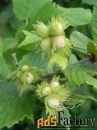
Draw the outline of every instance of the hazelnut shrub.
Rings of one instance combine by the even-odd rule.
[[[11,28],[4,36],[2,31],[0,35],[0,73],[0,128],[7,126],[9,128],[13,125],[21,121],[26,117],[34,122],[36,118],[35,113],[42,113],[44,110],[46,114],[52,115],[57,115],[57,111],[64,110],[68,109],[68,117],[70,116],[69,112],[69,108],[73,108],[71,107],[82,104],[83,101],[86,102],[86,99],[91,100],[97,101],[94,97],[90,90],[86,95],[79,91],[83,84],[87,84],[89,88],[95,87],[91,90],[96,92],[97,84],[97,36],[97,5],[94,6],[93,13],[88,9],[78,8],[65,8],[58,5],[48,0],[31,0],[27,1],[17,0],[12,0],[13,4],[12,10],[14,14],[14,20],[10,19],[8,24]],[[85,25],[90,23],[91,27],[92,33],[91,39],[80,32],[76,31],[72,31],[72,27],[76,27],[78,26]],[[82,53],[84,58],[78,61],[77,54],[80,55]],[[41,114],[36,116],[41,119]],[[7,33],[9,35],[6,37]]]

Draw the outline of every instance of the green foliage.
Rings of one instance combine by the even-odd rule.
[[[74,111],[78,106],[84,110],[88,107],[88,111],[92,101],[97,101],[96,95],[97,83],[97,45],[96,47],[97,39],[97,22],[96,18],[97,12],[97,5],[94,5],[93,12],[89,9],[85,9],[81,7],[73,8],[73,5],[77,6],[77,0],[71,2],[71,7],[62,7],[55,3],[50,0],[42,0],[44,1],[36,0],[12,0],[13,7],[7,7],[3,11],[0,4],[0,90],[0,129],[6,126],[9,128],[20,121],[23,121],[25,117],[32,120],[31,124],[38,119],[41,118],[41,112],[43,112],[45,107],[45,117],[47,112],[49,116],[50,115],[56,115],[58,110],[62,107],[65,113],[65,117],[70,117],[69,111],[73,111],[70,108],[74,107]],[[91,5],[95,3],[95,1],[80,0],[80,3],[85,4]],[[91,30],[89,29],[89,25],[93,26],[92,27],[92,37],[91,34]],[[88,55],[91,57],[86,60],[83,59]],[[86,26],[88,29],[87,34],[85,30]],[[66,128],[69,130],[71,128]],[[79,112],[76,114],[80,114]]]
[[[15,38],[5,38],[1,40],[0,45],[0,50],[1,48],[0,52],[4,53],[5,52],[10,49],[15,47],[17,44],[17,43]]]
[[[0,75],[4,77],[4,78],[8,78],[6,77],[9,76],[11,72],[11,69],[6,62],[2,54],[0,52],[0,63],[1,61],[0,66]]]
[[[47,3],[41,7],[37,12],[36,15],[33,16],[30,21],[27,27],[27,28],[31,29],[29,28],[32,28],[32,23],[34,23],[37,21],[35,20],[41,21],[45,23],[47,23],[52,17],[53,16],[57,16],[59,15],[72,26],[83,25],[90,23],[91,19],[92,19],[92,15],[90,10],[86,10],[82,8],[74,9],[76,8],[68,8],[70,9],[66,8],[63,8],[58,5],[57,5],[54,3]]]
[[[41,38],[34,34],[30,33],[26,31],[24,31],[22,32],[26,35],[26,39],[17,47],[21,47],[26,46],[24,49],[27,50],[33,50],[37,41],[38,43],[41,39]],[[32,48],[27,48],[26,44],[27,46],[29,44],[33,44],[32,47],[30,46]]]
[[[91,74],[95,73],[95,71],[91,71],[87,69],[83,68],[78,65],[74,64],[75,65],[71,65],[66,68],[64,72],[65,76],[71,81],[75,83],[76,85],[80,86],[82,84],[86,83],[90,85],[93,85],[96,89],[97,87],[97,80],[90,75]]]
[[[28,61],[26,62],[30,62],[31,65],[38,68],[43,71],[46,71],[47,69],[47,67],[49,59],[46,55],[43,59],[42,56],[42,54],[40,53],[38,53],[34,51],[33,51],[31,52],[30,52],[23,56],[22,61],[23,62]]]
[[[68,21],[71,26],[84,25],[90,23],[92,16],[91,12],[88,8],[88,10],[86,10],[82,8],[70,8],[68,9],[64,9],[63,8],[64,12],[62,15],[64,19],[64,20]]]
[[[23,20],[27,20],[33,16],[37,11],[40,7],[49,1],[51,0],[46,0],[42,1],[38,0],[33,0],[35,1],[31,0],[26,1],[20,0],[15,1],[17,0],[13,0],[13,11],[14,11],[16,16],[20,19]],[[21,7],[22,4],[22,9]]]
[[[70,37],[70,39],[73,45],[74,49],[83,53],[87,54],[87,45],[88,43],[91,39],[82,34],[82,33],[76,31],[72,33]]]
[[[58,54],[59,53],[55,53],[55,55],[54,53],[50,60],[49,65],[50,66],[56,63],[57,64],[63,69],[65,69],[67,66],[68,62],[67,58],[63,56]]]
[[[82,3],[90,5],[93,5],[97,3],[97,1],[95,0],[90,1],[92,0],[82,0]]]
[[[6,82],[0,82],[0,104],[1,102],[0,111],[1,115],[0,118],[1,122],[0,120],[0,128],[5,127],[3,126],[7,126],[9,128],[14,124],[19,122],[19,121],[24,119],[26,117],[32,120],[33,122],[34,120],[33,110],[34,108],[34,98],[32,93],[26,93],[21,97],[19,97],[19,92],[18,94],[17,86],[15,84]]]
[[[96,4],[93,9],[92,24],[91,22],[92,28],[92,35],[95,42],[97,43],[97,29],[96,31],[97,26],[96,22],[97,20],[97,16],[96,18],[97,14],[97,4]]]
[[[89,54],[95,54],[93,55],[97,56],[97,47],[95,43],[93,42],[88,42],[87,49]]]

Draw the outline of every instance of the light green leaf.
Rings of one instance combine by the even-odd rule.
[[[2,54],[0,52],[0,75],[6,78],[9,74],[10,76],[11,71],[4,58]]]
[[[22,62],[23,62],[27,61],[31,63],[31,65],[40,69],[44,71],[47,69],[48,61],[49,63],[49,58],[46,56],[45,55],[43,59],[41,52],[40,54],[40,52],[38,53],[34,51],[32,52],[31,52],[27,54],[23,57]]]
[[[0,82],[0,128],[7,126],[9,128],[13,125],[17,123],[21,120],[21,121],[26,117],[32,120],[33,122],[34,118],[33,115],[34,101],[34,97],[32,93],[26,93],[21,97],[19,97],[19,92],[17,90],[17,86],[15,84],[6,82]]]
[[[93,9],[92,24],[91,22],[92,28],[92,33],[93,39],[96,43],[97,45],[97,4],[96,4]]]
[[[32,34],[32,33],[27,31],[23,31],[23,32],[26,36],[26,37],[22,43],[17,47],[19,48],[25,46],[25,50],[26,49],[26,45],[31,44],[32,49],[34,49],[34,48],[36,44],[36,42],[38,42],[42,40],[43,39],[37,36],[38,35]]]
[[[34,15],[29,23],[30,24],[26,27],[30,30],[32,27],[32,23],[35,24],[36,22],[36,20],[41,21],[47,24],[49,20],[50,21],[52,17],[53,16],[57,16],[59,15],[72,26],[83,25],[90,23],[91,19],[92,19],[92,15],[90,10],[86,10],[82,8],[76,8],[78,9],[72,8],[67,9],[69,8],[63,8],[58,5],[54,3],[46,3],[46,4],[42,6],[36,14],[37,15]]]
[[[76,64],[72,65],[70,65],[65,69],[64,73],[67,78],[72,82],[79,86],[82,84],[88,83],[86,84],[94,86],[94,88],[97,88],[97,80],[90,75],[91,74],[95,73],[94,72],[93,70],[93,72],[90,70],[83,68]]]
[[[83,53],[87,54],[87,46],[89,41],[90,41],[92,40],[81,33],[76,31],[75,31],[71,34],[70,39],[74,49]]]
[[[88,24],[90,23],[92,18],[92,14],[90,10],[89,9],[77,8],[67,8],[69,9],[63,8],[64,14],[63,12],[62,16],[64,19],[65,21],[66,19],[67,23],[68,21],[71,26],[83,25]]]
[[[37,10],[43,5],[49,1],[52,1],[50,0],[41,0],[43,1],[37,0],[13,0],[13,10],[17,18],[19,18],[21,20],[26,20],[30,18],[35,14],[36,14]]]
[[[53,64],[57,64],[58,65],[63,69],[65,69],[67,67],[68,61],[66,57],[58,54],[59,53],[54,53],[50,60],[48,65],[49,67],[53,65]]]
[[[31,30],[33,28],[32,24],[35,24],[37,20],[40,21],[45,22],[43,23],[48,24],[48,21],[50,21],[52,17],[53,16],[57,16],[62,14],[63,12],[62,8],[61,10],[60,7],[61,6],[54,4],[56,3],[51,3],[49,2],[47,3],[40,8],[37,13],[33,16],[29,22],[28,27],[27,25],[27,29]]]
[[[73,54],[72,53],[69,59],[69,64],[73,64],[77,62],[78,62],[78,61],[77,57]]]
[[[93,54],[97,56],[97,44],[95,44],[95,43],[91,41],[92,42],[88,42],[87,49],[89,54]]]
[[[97,0],[82,0],[82,4],[84,4],[93,5],[97,3]]]

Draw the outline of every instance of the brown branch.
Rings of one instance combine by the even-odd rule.
[[[84,59],[77,62],[75,63],[79,64],[83,64],[87,62],[90,62],[90,59],[88,57]]]

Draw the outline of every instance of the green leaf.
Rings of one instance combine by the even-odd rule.
[[[93,70],[93,72],[90,70],[83,68],[76,64],[72,65],[70,65],[65,69],[64,73],[67,78],[72,82],[79,86],[82,84],[88,83],[87,84],[94,86],[94,88],[97,88],[97,80],[90,75],[91,74],[95,72]]]
[[[3,45],[1,37],[0,38],[0,50],[1,54],[3,50],[2,44]]]
[[[7,11],[2,11],[0,14],[0,24],[7,23],[9,18],[9,15]]]
[[[22,97],[19,97],[19,92],[17,90],[17,86],[15,84],[6,82],[0,82],[0,128],[7,126],[9,128],[13,125],[17,123],[21,120],[21,121],[26,117],[32,120],[32,122],[34,118],[33,115],[34,102],[34,98],[33,94],[29,93],[25,93]]]
[[[3,46],[2,44],[3,48],[3,52],[4,52],[15,47],[17,45],[17,41],[13,38],[7,38],[3,39],[2,43],[3,41]]]
[[[19,18],[21,20],[26,20],[30,18],[35,14],[36,14],[37,10],[43,5],[49,1],[52,1],[50,0],[42,0],[44,1],[36,0],[13,0],[13,10],[17,18]],[[22,5],[22,9],[21,7]]]
[[[82,67],[87,68],[85,69],[92,70],[93,72],[93,69],[96,73],[97,71],[97,63],[93,63],[93,65],[91,62],[87,62],[83,64]]]
[[[63,8],[58,5],[54,3],[49,3],[49,2],[47,3],[41,7],[37,13],[35,14],[37,15],[34,15],[29,23],[30,24],[26,27],[30,30],[32,28],[32,24],[35,24],[36,22],[36,20],[41,21],[47,24],[49,20],[53,17],[51,16],[57,16],[59,15],[72,26],[83,25],[90,23],[91,19],[92,19],[92,15],[90,10],[86,10],[82,8],[76,8],[78,9],[72,8],[67,9],[69,8]]]
[[[74,94],[71,95],[71,99],[72,98],[80,100],[85,100],[89,99],[95,101],[97,101],[97,98],[96,100],[93,96],[89,95],[82,95],[74,93]]]
[[[57,64],[58,65],[63,69],[65,69],[67,67],[68,61],[66,57],[58,54],[59,53],[55,53],[55,55],[54,53],[49,62],[49,63],[48,67],[49,65],[49,67],[53,65],[53,64]]]
[[[4,58],[2,54],[0,52],[0,75],[6,78],[9,74],[10,76],[11,71]]]
[[[10,49],[14,48],[15,47],[17,43],[15,39],[13,38],[5,38],[1,39],[0,37],[0,52],[4,53],[5,52]]]
[[[40,21],[45,22],[43,23],[48,24],[48,21],[50,21],[52,17],[53,16],[57,16],[62,14],[63,12],[62,8],[61,10],[60,7],[61,6],[54,4],[56,3],[51,3],[49,2],[47,3],[40,8],[37,13],[33,16],[29,22],[28,26],[26,27],[29,31],[30,30],[33,28],[32,24],[35,24],[37,20]]]
[[[38,53],[34,51],[31,52],[25,55],[24,56],[22,60],[22,62],[28,61],[28,63],[29,61],[31,65],[38,68],[39,69],[43,70],[44,72],[47,68],[48,62],[49,62],[49,58],[47,56],[43,56],[45,57],[43,58],[41,53]]]
[[[92,24],[92,33],[93,39],[96,43],[97,45],[97,4],[96,4],[93,9],[92,21],[91,26]]]
[[[97,3],[97,0],[82,0],[83,5],[84,4],[93,5]]]
[[[87,46],[89,41],[90,41],[92,40],[81,33],[76,31],[75,31],[71,34],[70,39],[74,49],[81,52],[82,53],[87,54]]]
[[[89,9],[77,8],[72,8],[66,9],[68,8],[63,8],[64,14],[63,12],[62,16],[64,19],[65,20],[72,26],[82,25],[89,24],[90,23],[92,18],[92,14],[90,10]]]
[[[73,54],[72,53],[69,59],[69,64],[73,64],[77,62],[78,62],[78,61],[77,57]]]
[[[42,38],[38,37],[38,36],[27,31],[23,31],[23,32],[26,36],[25,40],[17,47],[19,48],[25,46],[25,48],[23,49],[29,50],[26,48],[26,45],[30,44],[32,45],[28,48],[32,48],[32,50],[33,50],[36,44],[36,42],[38,42],[42,40]]]
[[[90,41],[92,42],[88,42],[87,49],[89,54],[93,54],[97,56],[97,46],[94,42]]]

